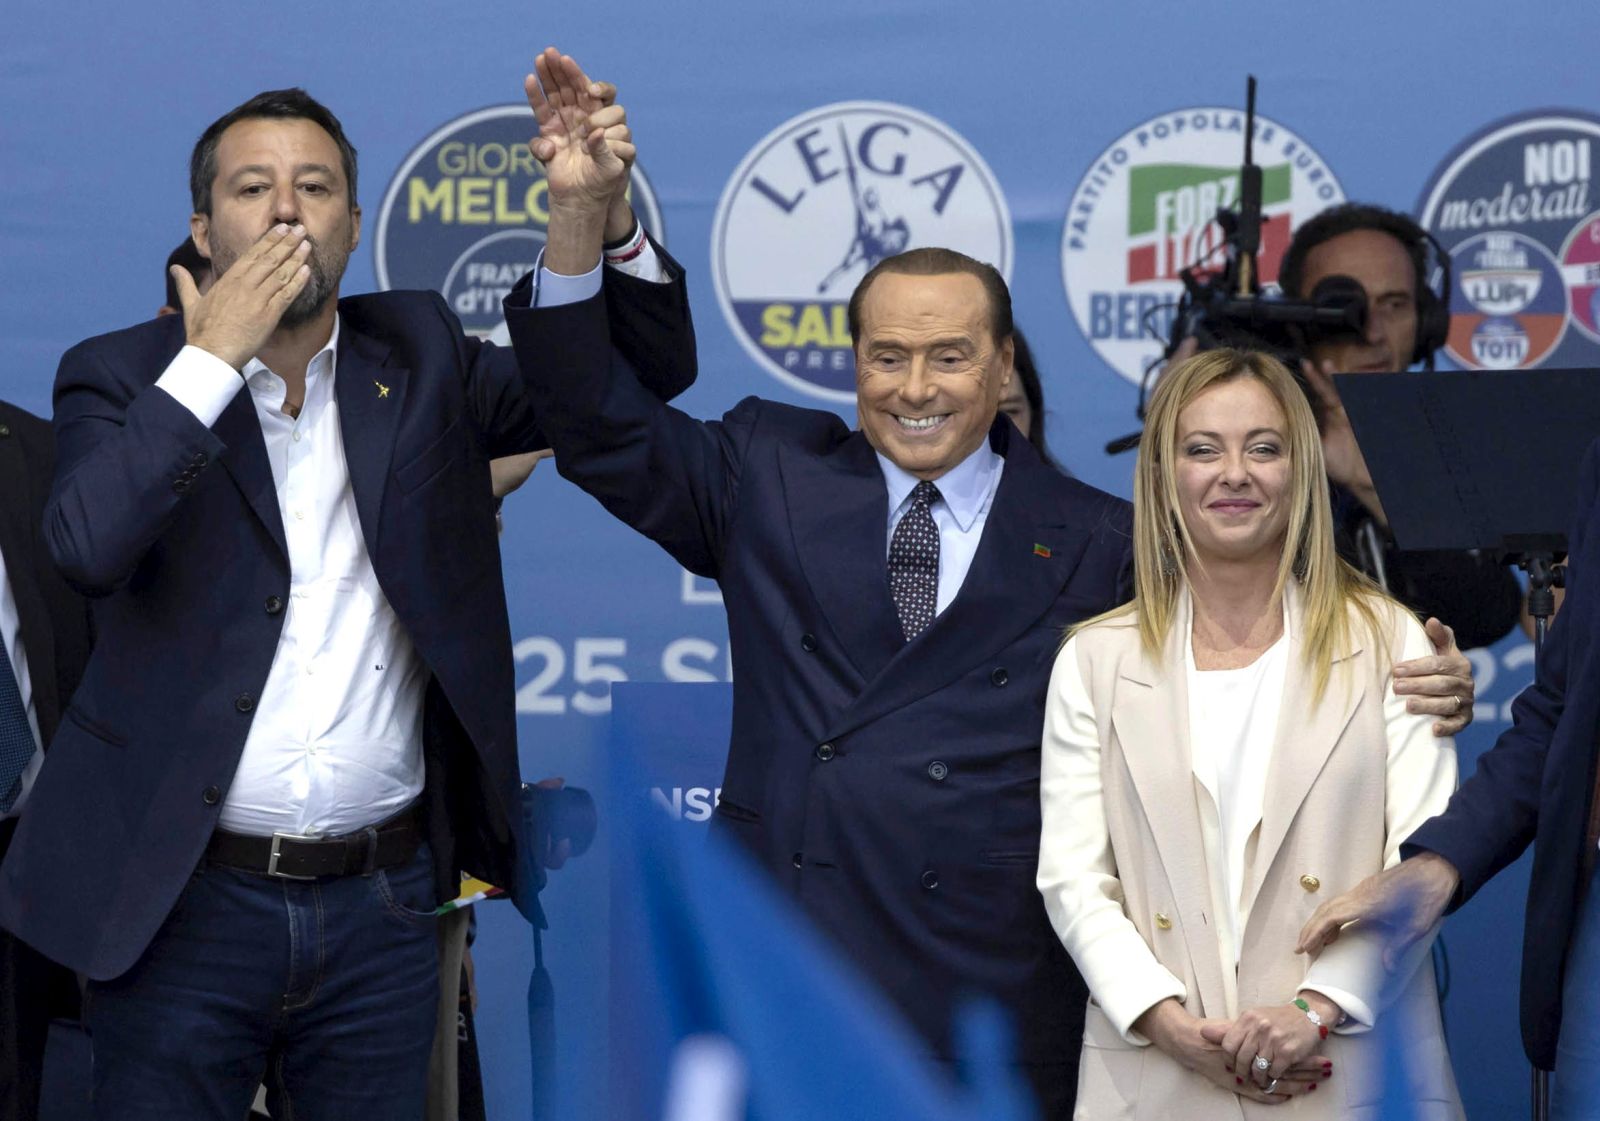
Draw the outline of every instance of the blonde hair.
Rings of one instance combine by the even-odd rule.
[[[1134,600],[1081,626],[1134,613],[1145,653],[1159,658],[1175,621],[1187,567],[1196,552],[1177,500],[1176,469],[1180,415],[1193,400],[1212,386],[1246,378],[1256,380],[1271,394],[1285,417],[1287,452],[1291,468],[1289,520],[1275,578],[1274,595],[1282,597],[1291,579],[1298,582],[1302,607],[1300,630],[1306,665],[1313,670],[1316,698],[1323,696],[1334,660],[1351,647],[1349,608],[1353,606],[1375,642],[1381,644],[1386,630],[1378,613],[1389,598],[1380,587],[1337,556],[1320,433],[1309,402],[1284,365],[1268,354],[1234,349],[1216,349],[1197,354],[1167,370],[1158,383],[1147,412],[1134,472]]]

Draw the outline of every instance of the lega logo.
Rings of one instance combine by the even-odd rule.
[[[410,152],[389,183],[380,209],[374,243],[375,271],[379,289],[431,289],[439,291],[470,333],[489,337],[502,323],[501,301],[522,274],[531,269],[545,241],[549,201],[545,172],[526,144],[536,129],[526,103],[495,106],[458,116],[433,132]],[[644,227],[664,245],[665,233],[655,194],[641,166],[633,166],[629,198]]]
[[[854,363],[846,316],[849,295],[866,271],[884,258],[914,247],[944,246],[992,264],[1009,280],[1013,252],[1010,215],[995,176],[968,142],[947,125],[913,109],[891,103],[847,102],[824,106],[791,119],[764,137],[741,162],[719,200],[713,230],[713,279],[724,314],[738,340],[763,368],[791,387],[838,402],[854,401]]]
[[[1455,364],[1470,369],[1528,368],[1540,365],[1593,366],[1600,357],[1600,298],[1600,205],[1592,186],[1600,140],[1600,117],[1583,112],[1546,110],[1514,116],[1487,126],[1455,148],[1435,170],[1423,192],[1418,219],[1453,256],[1455,278],[1446,353]]]
[[[1080,330],[1100,357],[1116,372],[1138,385],[1147,366],[1161,356],[1182,287],[1179,271],[1189,265],[1221,265],[1222,232],[1214,220],[1217,209],[1238,206],[1246,113],[1236,109],[1198,107],[1172,110],[1129,129],[1096,158],[1077,185],[1064,220],[1061,247],[1062,276],[1068,302]],[[1254,160],[1262,169],[1262,228],[1257,272],[1263,282],[1276,282],[1279,263],[1295,229],[1305,219],[1346,199],[1340,183],[1320,155],[1302,138],[1283,125],[1258,115],[1255,120]]]

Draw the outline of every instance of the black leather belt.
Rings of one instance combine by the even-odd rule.
[[[329,837],[277,833],[269,837],[238,834],[219,829],[215,831],[205,853],[208,860],[232,868],[289,880],[312,880],[324,877],[364,874],[409,863],[423,841],[419,812],[415,803],[385,821],[353,833]]]

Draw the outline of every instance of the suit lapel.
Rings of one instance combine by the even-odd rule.
[[[272,474],[259,419],[251,392],[246,388],[234,396],[213,426],[213,433],[226,445],[221,460],[251,508],[269,533],[286,561],[288,554],[276,488]]]
[[[1326,689],[1313,707],[1314,677],[1304,658],[1301,605],[1297,588],[1292,584],[1286,592],[1289,610],[1287,616],[1291,631],[1284,690],[1267,776],[1259,834],[1245,893],[1245,915],[1250,916],[1258,893],[1297,814],[1364,695],[1366,684],[1355,675],[1341,673],[1349,659],[1359,653],[1364,633],[1352,624],[1350,650],[1334,660]]]
[[[913,643],[903,642],[887,587],[885,555],[878,552],[876,595],[886,604],[894,639],[892,656],[830,729],[829,738],[838,737],[943,687],[1016,640],[1047,614],[1091,540],[1087,527],[1065,525],[1064,507],[1048,500],[1062,477],[1042,462],[1022,438],[1009,438],[1015,430],[1008,418],[1000,417],[991,436],[1006,459],[1000,482],[970,568],[955,599]],[[887,549],[887,509],[883,510],[877,533]]]
[[[861,433],[855,432],[829,454],[816,457],[781,445],[779,460],[789,518],[801,569],[828,623],[864,682],[874,679],[905,643],[887,587],[888,491],[873,449]]]
[[[47,735],[56,724],[59,713],[55,673],[54,637],[43,593],[37,582],[35,566],[42,544],[34,517],[32,497],[38,484],[48,485],[49,480],[32,480],[20,438],[15,434],[0,438],[0,553],[4,558],[5,577],[11,585],[29,670],[30,692],[42,731]]]
[[[341,327],[335,383],[346,462],[363,535],[370,556],[376,564],[379,553],[377,545],[381,511],[392,455],[409,381],[408,369],[387,364],[391,352],[387,346],[350,328],[347,322]]]
[[[1214,909],[1210,886],[1212,877],[1198,799],[1206,796],[1193,771],[1184,652],[1189,616],[1186,605],[1175,620],[1162,661],[1165,671],[1144,654],[1126,664],[1111,715],[1116,738],[1174,895],[1174,903],[1183,916],[1210,915]],[[1185,923],[1187,947],[1207,1016],[1225,1016],[1230,1003],[1216,942],[1215,915],[1198,930]]]

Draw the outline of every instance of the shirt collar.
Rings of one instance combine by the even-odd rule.
[[[975,451],[933,482],[937,487],[944,502],[962,532],[968,532],[992,495],[994,485],[1004,459],[992,449],[989,439],[985,439]],[[897,512],[908,500],[919,479],[877,452],[877,458],[888,488],[891,512]]]
[[[341,325],[341,317],[336,313],[333,327],[328,340],[309,361],[306,372],[308,387],[324,369],[331,373],[334,368]],[[254,392],[273,384],[263,375],[270,375],[281,383],[282,378],[254,356],[246,365],[241,372],[246,383]]]

